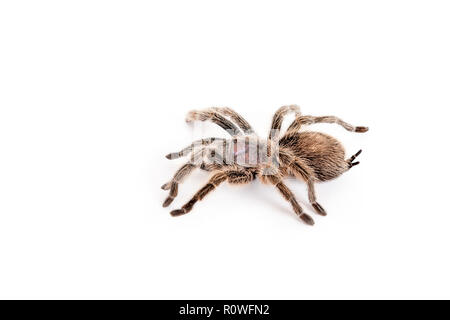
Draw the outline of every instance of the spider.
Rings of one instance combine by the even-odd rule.
[[[291,174],[307,184],[309,201],[317,214],[325,216],[327,211],[318,203],[315,190],[315,183],[334,179],[360,163],[353,160],[361,154],[361,150],[346,160],[342,144],[334,138],[324,133],[306,131],[298,132],[303,128],[314,123],[336,123],[348,131],[361,133],[369,131],[367,127],[359,126],[355,127],[334,116],[314,116],[302,115],[298,106],[294,105],[280,107],[274,114],[268,139],[260,139],[246,120],[231,108],[211,108],[199,111],[190,111],[186,118],[186,122],[199,121],[211,121],[226,130],[231,135],[230,139],[212,137],[196,141],[181,151],[165,155],[169,159],[174,159],[190,155],[190,160],[178,169],[172,179],[162,186],[162,190],[169,190],[169,194],[163,204],[163,208],[169,206],[177,195],[179,185],[194,169],[198,168],[213,172],[207,184],[198,190],[192,198],[179,209],[171,211],[171,216],[179,216],[190,212],[195,204],[225,181],[231,184],[245,184],[259,178],[263,183],[275,186],[281,194],[291,205],[295,213],[308,225],[314,225],[314,220],[302,208],[291,191],[282,180]],[[295,113],[295,119],[282,135],[280,131],[284,117],[290,113]]]

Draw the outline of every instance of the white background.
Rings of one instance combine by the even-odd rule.
[[[450,216],[448,206],[448,112],[450,105],[450,7],[446,1],[110,1],[3,1],[0,6],[0,298],[85,298],[190,299],[245,298],[251,299],[352,298],[450,298]],[[325,218],[312,213],[303,183],[290,179],[287,183],[316,222],[314,228],[303,224],[273,187],[257,183],[237,187],[224,184],[197,205],[190,214],[175,219],[169,215],[170,209],[180,208],[208,179],[207,172],[196,172],[180,188],[179,195],[170,208],[160,207],[167,193],[159,188],[184,161],[164,159],[164,155],[187,146],[197,133],[183,121],[187,110],[229,105],[244,115],[262,137],[267,134],[273,112],[283,104],[299,104],[305,114],[338,116],[353,124],[370,126],[368,134],[354,134],[329,124],[312,128],[332,134],[343,142],[349,156],[362,147],[361,164],[334,181],[317,185],[319,201],[329,213]],[[225,135],[212,125],[206,125],[201,135]]]

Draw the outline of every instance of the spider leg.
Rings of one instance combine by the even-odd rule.
[[[197,120],[201,121],[205,121],[209,120],[218,125],[228,132],[232,136],[238,135],[242,135],[242,133],[236,125],[220,113],[213,109],[205,109],[207,110],[198,111],[194,110],[189,112],[186,117],[186,122],[191,122]]]
[[[247,121],[238,113],[232,109],[228,107],[214,107],[212,109],[217,111],[225,116],[230,117],[232,121],[234,121],[239,127],[239,128],[243,130],[245,134],[250,134],[255,133],[253,129]]]
[[[247,183],[253,180],[253,174],[248,170],[244,170],[229,169],[222,171],[220,171],[212,176],[206,185],[201,188],[187,203],[177,210],[173,210],[171,213],[172,216],[177,216],[185,214],[191,211],[193,207],[196,202],[202,200],[206,195],[214,190],[220,184],[226,180],[230,183],[234,184],[243,183]]]
[[[343,127],[348,131],[353,132],[357,132],[361,133],[369,131],[368,127],[357,126],[357,127],[347,123],[340,119],[334,116],[298,116],[293,122],[287,129],[287,133],[292,132],[297,132],[303,126],[309,125],[317,123],[331,123],[329,124],[335,123]]]
[[[284,184],[280,177],[279,177],[275,175],[271,175],[273,176],[268,176],[268,180],[277,188],[285,199],[290,202],[292,207],[294,211],[306,224],[310,225],[314,225],[314,221],[309,215],[304,212],[301,206],[300,206],[291,190]]]
[[[214,150],[207,150],[205,147],[192,154],[190,161],[186,163],[178,169],[171,180],[160,187],[164,190],[170,190],[168,196],[164,202],[163,207],[169,206],[177,195],[178,193],[178,185],[190,174],[197,168],[201,166],[204,162],[205,155],[208,154],[210,157]],[[218,162],[217,165],[221,165]]]
[[[206,169],[212,170],[213,168],[218,169],[222,168],[225,164],[222,158],[219,153],[217,149],[208,149],[205,147],[195,153],[191,155],[191,160],[178,169],[171,180],[160,187],[164,190],[170,190],[168,196],[164,202],[163,207],[169,206],[177,195],[178,193],[178,187],[181,182],[190,174],[197,168]],[[205,164],[205,158],[206,156],[211,163]]]
[[[195,153],[195,149],[212,144],[216,142],[222,142],[226,139],[221,138],[211,137],[209,138],[202,139],[194,141],[191,145],[190,145],[181,150],[182,151],[171,153],[166,155],[166,158],[170,160],[175,159],[186,156],[190,153],[194,151]]]
[[[221,168],[216,164],[208,164],[202,163],[200,167],[200,169],[206,171],[210,172],[213,171],[218,170]]]
[[[169,206],[177,195],[178,193],[178,186],[182,179],[191,173],[193,170],[199,166],[188,162],[188,163],[184,164],[180,169],[178,169],[171,181],[168,182],[164,184],[161,188],[165,190],[170,190],[169,193],[168,197],[166,199],[163,203],[163,207],[165,207]]]
[[[294,112],[296,116],[300,116],[300,108],[296,105],[286,105],[288,106],[283,106],[278,109],[275,113],[272,119],[271,130],[274,131],[278,131],[278,133],[281,129],[282,123],[286,115],[292,112]]]
[[[280,157],[281,161],[288,167],[289,171],[299,178],[305,181],[307,185],[308,189],[308,197],[311,204],[315,211],[319,214],[324,216],[327,215],[325,210],[317,201],[314,182],[317,180],[313,169],[309,166],[301,159],[290,154],[284,151],[280,151]]]

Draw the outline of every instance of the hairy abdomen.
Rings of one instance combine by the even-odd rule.
[[[280,146],[289,148],[296,156],[304,160],[314,171],[318,180],[325,181],[336,178],[344,172],[348,170],[348,164],[345,159],[345,151],[341,143],[337,140],[329,135],[317,132],[302,132],[280,138]]]

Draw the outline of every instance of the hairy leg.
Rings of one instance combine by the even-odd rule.
[[[194,110],[189,112],[186,117],[186,122],[191,122],[196,120],[201,121],[211,121],[226,130],[229,134],[233,136],[238,135],[242,135],[242,133],[236,125],[220,113],[215,110],[210,108],[205,110],[199,111]]]
[[[161,188],[165,190],[170,190],[168,196],[164,202],[162,207],[166,207],[169,206],[177,195],[178,193],[178,186],[182,179],[191,173],[194,169],[198,167],[199,166],[191,163],[186,163],[179,169],[177,171],[171,181],[168,182],[164,184]]]
[[[238,113],[232,109],[228,107],[214,107],[212,109],[217,111],[222,114],[231,118],[231,120],[235,122],[246,134],[250,134],[254,133],[254,131],[248,122]]]
[[[215,163],[212,163],[208,164],[202,163],[200,167],[202,170],[210,172],[214,171],[219,170],[223,167],[222,166]]]
[[[303,126],[309,125],[317,123],[331,123],[329,124],[335,123],[343,127],[348,131],[353,132],[358,132],[362,133],[368,131],[368,128],[360,126],[356,127],[343,121],[343,120],[334,116],[300,116],[295,119],[293,123],[288,127],[287,132],[295,131],[296,133]]]
[[[205,147],[192,155],[191,161],[186,163],[178,169],[171,180],[160,187],[164,190],[170,190],[168,196],[164,202],[163,207],[169,206],[177,195],[178,193],[178,186],[188,175],[192,173],[195,169],[204,165],[204,161],[206,154],[211,159],[215,154],[215,150],[207,150]],[[212,162],[217,168],[223,165],[218,162]]]
[[[268,180],[277,188],[285,199],[290,202],[292,207],[294,211],[306,224],[310,225],[314,225],[314,220],[307,214],[306,214],[298,203],[294,195],[290,189],[284,184],[280,177],[279,177],[275,175],[271,175],[273,176],[268,176]]]
[[[307,185],[308,189],[308,197],[311,204],[317,213],[324,216],[326,215],[326,211],[324,209],[317,201],[314,184],[317,180],[313,169],[306,164],[303,160],[283,150],[280,153],[280,160],[282,161],[283,165],[287,167],[289,172],[295,175],[296,177],[305,181]]]
[[[182,208],[177,210],[173,210],[171,213],[172,216],[177,216],[185,214],[191,211],[193,207],[196,202],[203,199],[206,195],[214,190],[218,185],[226,180],[230,183],[247,183],[251,181],[253,177],[250,171],[244,170],[225,170],[217,173],[212,176],[207,184],[198,191]]]
[[[171,153],[166,155],[166,158],[170,160],[175,159],[186,156],[193,151],[195,152],[195,149],[198,148],[206,146],[216,142],[222,142],[226,140],[222,138],[210,137],[211,138],[206,138],[194,141],[192,144],[186,147],[185,148],[178,152]]]
[[[276,139],[279,135],[284,117],[289,113],[294,112],[296,116],[300,116],[300,108],[296,105],[290,105],[286,106],[283,106],[276,111],[272,119],[271,129],[270,136],[272,139]]]

